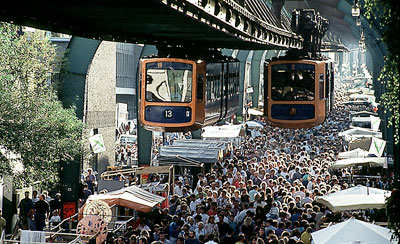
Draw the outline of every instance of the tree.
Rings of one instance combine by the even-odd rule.
[[[399,58],[400,48],[400,44],[398,36],[400,30],[399,26],[400,20],[400,6],[396,1],[386,0],[365,0],[364,10],[365,8],[365,16],[369,21],[372,24],[381,32],[382,40],[388,48],[388,54],[385,58],[385,63],[380,75],[379,81],[385,85],[386,91],[381,98],[382,106],[392,113],[392,120],[388,121],[390,126],[394,127],[394,137],[395,144],[399,145],[400,135],[399,131],[400,121],[400,117],[399,113],[400,109],[400,78],[399,74],[400,68]]]
[[[396,1],[386,0],[365,0],[365,15],[371,24],[376,23],[375,25],[379,30],[386,45],[388,50],[388,55],[385,59],[385,64],[381,72],[379,80],[385,85],[386,91],[381,98],[382,105],[390,111],[393,119],[388,123],[394,128],[394,146],[395,167],[399,167],[399,152],[400,130],[400,88],[400,79],[399,75],[400,71],[399,55],[400,51],[400,45],[398,36],[400,32],[399,26],[400,20],[400,6]],[[393,237],[400,241],[400,211],[398,211],[400,204],[400,200],[398,175],[399,169],[395,168],[395,185],[391,195],[386,201],[386,209],[388,217],[388,227],[394,231]]]
[[[55,186],[58,179],[58,163],[67,160],[72,160],[81,154],[82,148],[82,138],[83,124],[75,115],[74,108],[64,109],[58,99],[55,90],[49,85],[52,73],[59,68],[60,63],[56,57],[56,49],[44,35],[40,32],[25,34],[20,33],[19,27],[5,23],[0,23],[0,145],[8,151],[20,156],[23,167],[22,171],[16,171],[12,162],[0,153],[0,172],[14,176],[14,182],[17,187],[28,185],[34,181],[41,181],[47,187]]]

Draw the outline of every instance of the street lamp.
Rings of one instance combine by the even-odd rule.
[[[352,7],[352,16],[355,17],[359,17],[360,15],[360,7],[358,1],[359,0],[355,0],[354,3],[354,5]]]
[[[359,15],[356,20],[356,26],[361,26],[361,20]]]

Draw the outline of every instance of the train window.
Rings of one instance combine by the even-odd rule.
[[[324,74],[320,74],[319,79],[319,98],[320,100],[324,99]]]
[[[146,63],[146,100],[150,102],[191,102],[192,98],[192,72],[193,68],[191,64],[174,62],[155,62],[151,63]]]
[[[197,102],[202,102],[203,100],[203,92],[204,82],[204,78],[202,74],[201,74],[197,76]]]
[[[277,101],[310,101],[314,100],[315,94],[315,66],[311,64],[297,63],[288,63],[284,64],[271,64],[271,96],[272,100]]]

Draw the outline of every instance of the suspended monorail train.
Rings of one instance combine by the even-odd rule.
[[[267,63],[265,67],[265,74],[268,74],[264,83],[265,93],[265,98],[264,113],[270,125],[286,128],[310,128],[323,123],[327,115],[332,109],[334,101],[334,72],[333,63],[327,60],[322,59],[298,59],[293,60],[281,58]]]
[[[233,115],[238,108],[239,100],[239,74],[240,62],[236,59],[229,57],[225,57],[213,60],[191,60],[175,58],[159,58],[156,57],[140,59],[140,95],[139,100],[140,122],[145,129],[153,131],[172,132],[178,132],[193,131],[222,120]]]

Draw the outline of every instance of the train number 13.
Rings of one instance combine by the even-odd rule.
[[[173,110],[165,110],[164,113],[164,117],[167,118],[172,118],[173,116]]]

